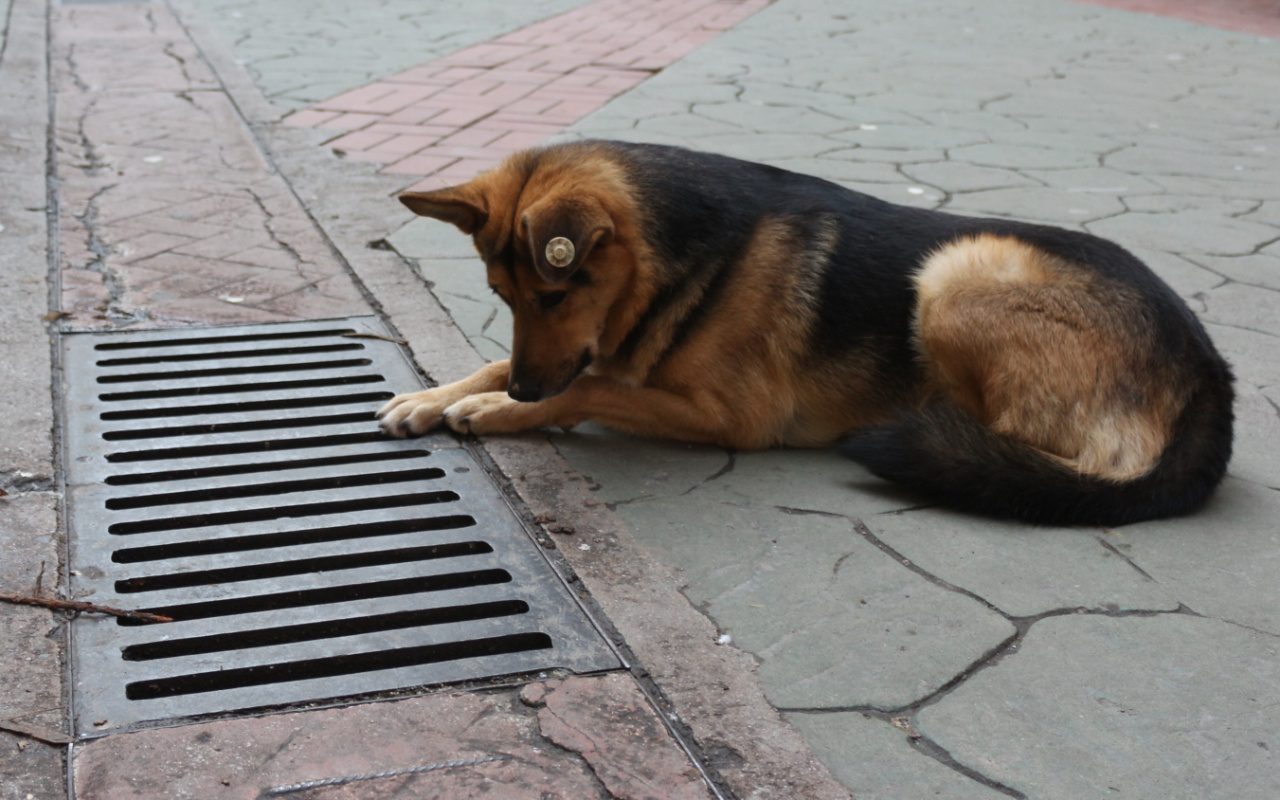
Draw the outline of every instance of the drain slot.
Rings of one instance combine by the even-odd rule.
[[[93,351],[107,351],[137,349],[149,349],[171,347],[188,347],[215,344],[222,344],[299,339],[311,339],[335,336],[348,336],[357,332],[351,328],[343,329],[313,330],[224,336],[203,336],[163,339],[154,338],[137,341],[107,342],[94,345]]]
[[[119,498],[114,498],[106,502],[106,507],[113,510],[138,508],[285,494],[360,486],[372,486],[415,481],[440,479],[446,474],[439,467],[404,471],[336,476],[332,477],[245,485]]]
[[[434,491],[405,495],[303,504],[229,512],[222,512],[112,524],[107,529],[110,534],[123,535],[237,524],[247,522],[322,515],[450,502],[460,500],[459,495],[451,491]]]
[[[284,381],[197,386],[172,389],[146,390],[98,394],[98,399],[104,402],[115,402],[195,396],[214,394],[249,394],[257,392],[331,387],[386,382],[382,375],[352,375],[339,377]]]
[[[294,560],[242,567],[215,569],[125,579],[115,583],[116,592],[122,594],[157,591],[215,584],[222,584],[351,569],[409,563],[493,552],[491,547],[485,542],[464,542],[459,544],[431,546]]]
[[[240,422],[231,422],[184,426],[118,430],[103,432],[102,438],[108,441],[134,440],[167,437],[190,436],[299,427],[309,427],[375,421],[374,411],[359,413],[313,417],[255,420]]]
[[[438,434],[410,441],[385,436],[373,416],[394,390],[411,391],[422,385],[403,354],[373,317],[231,328],[79,333],[64,335],[67,421],[65,435],[71,594],[99,604],[161,613],[175,621],[156,625],[82,614],[71,623],[74,718],[78,736],[91,737],[152,723],[346,698],[373,697],[461,681],[562,670],[589,672],[618,668],[618,662],[479,464],[450,435]]]
[[[393,392],[378,392],[343,395],[293,398],[232,403],[105,412],[99,415],[100,419],[107,421],[229,413],[239,413],[248,411],[293,409],[337,405],[348,405],[384,401],[393,397]]]
[[[386,453],[371,453],[346,456],[239,464],[226,466],[109,476],[105,481],[109,485],[132,485],[228,476],[267,472],[392,461],[427,457],[431,452],[424,450],[405,450]]]
[[[261,358],[274,356],[311,354],[360,350],[365,350],[365,345],[357,343],[350,343],[253,350],[222,351],[131,357],[101,360],[96,363],[100,367],[111,367],[153,364],[250,358]]]
[[[174,372],[157,372],[99,376],[96,380],[99,384],[141,382],[152,382],[164,380],[184,380],[196,378],[317,370],[330,370],[338,368],[359,367],[366,367],[372,364],[371,359],[348,359],[339,361],[316,361],[269,365],[243,366]]]
[[[502,601],[383,614],[299,625],[285,626],[218,635],[149,643],[124,648],[122,655],[126,661],[146,661],[328,639],[394,630],[490,619],[529,613],[529,604],[519,600]]]
[[[185,621],[302,607],[307,607],[403,595],[445,591],[511,582],[512,576],[504,569],[489,569],[477,571],[458,572],[404,579],[337,586],[272,594],[256,595],[234,599],[139,609],[146,613],[169,617],[176,621]],[[153,625],[133,618],[119,617],[116,622],[122,626]]]
[[[344,675],[377,670],[392,669],[552,648],[552,640],[545,633],[525,633],[466,641],[387,650],[373,653],[313,659],[304,661],[201,673],[159,680],[129,684],[125,690],[129,699],[138,700]]]
[[[346,434],[336,434],[328,436],[232,443],[110,453],[104,457],[108,463],[123,463],[143,461],[198,458],[311,448],[329,445],[347,445],[384,442],[386,435],[377,430],[360,433]]]
[[[467,515],[447,516],[341,526],[280,533],[210,539],[202,539],[178,543],[117,549],[112,553],[112,561],[116,563],[134,563],[231,553],[395,535],[459,529],[476,525],[476,519]]]

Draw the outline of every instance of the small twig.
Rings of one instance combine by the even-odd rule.
[[[72,743],[75,739],[58,730],[43,725],[22,723],[16,722],[17,717],[5,720],[0,720],[0,730],[2,730],[21,735],[52,745],[60,745]]]
[[[0,591],[0,601],[44,607],[54,609],[69,610],[93,613],[99,613],[157,623],[163,623],[174,622],[171,617],[136,611],[125,610],[82,602],[20,595]]]
[[[360,774],[343,777],[310,781],[294,784],[273,787],[266,790],[265,795],[276,796],[304,791],[315,788],[345,785],[354,782],[412,774],[417,774],[463,766],[469,766],[496,761],[506,760],[509,756],[502,755],[452,761],[375,773]]]
[[[365,338],[386,341],[403,345],[409,344],[406,340],[374,333],[352,332],[340,334],[345,338]]]

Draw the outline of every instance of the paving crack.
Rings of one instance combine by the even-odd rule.
[[[184,78],[188,83],[192,83],[193,80],[187,69],[187,60],[173,51],[175,44],[174,42],[170,42],[165,45],[162,52],[167,56],[177,61]],[[154,33],[154,22],[152,32]]]
[[[263,215],[263,228],[272,241],[289,255],[294,263],[295,270],[303,277],[307,277],[303,271],[302,266],[305,262],[299,252],[290,244],[279,236],[273,224],[275,216],[267,207],[263,199],[251,188],[245,187],[244,191],[251,196]],[[313,287],[317,281],[311,281],[309,285]]]
[[[680,494],[680,496],[687,496],[696,490],[727,475],[733,471],[736,465],[736,452],[726,449],[727,462],[719,470],[707,477],[699,481],[694,485]]]
[[[6,51],[9,38],[13,9],[13,2],[7,4],[3,29],[0,33],[0,66],[3,66]]]
[[[1156,579],[1138,565],[1129,557],[1112,544],[1099,536],[1096,540],[1101,544],[1103,548],[1125,561],[1131,567],[1147,580],[1153,582],[1158,582]]]
[[[75,57],[75,43],[69,43],[66,58],[69,74],[74,84],[80,91],[85,92],[91,91],[91,87],[84,82],[79,75],[78,66]]]

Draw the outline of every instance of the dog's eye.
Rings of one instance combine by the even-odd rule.
[[[549,310],[554,308],[565,300],[567,293],[563,291],[557,291],[541,294],[538,297],[539,304],[542,310]]]

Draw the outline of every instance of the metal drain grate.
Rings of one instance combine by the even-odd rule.
[[[70,334],[64,337],[67,417],[66,442],[72,595],[78,600],[169,615],[176,621],[160,625],[83,615],[72,625],[76,732],[90,736],[157,721],[557,668],[586,673],[621,666],[469,453],[448,436],[393,440],[379,433],[372,413],[393,393],[421,385],[406,359],[374,317],[225,328]]]

